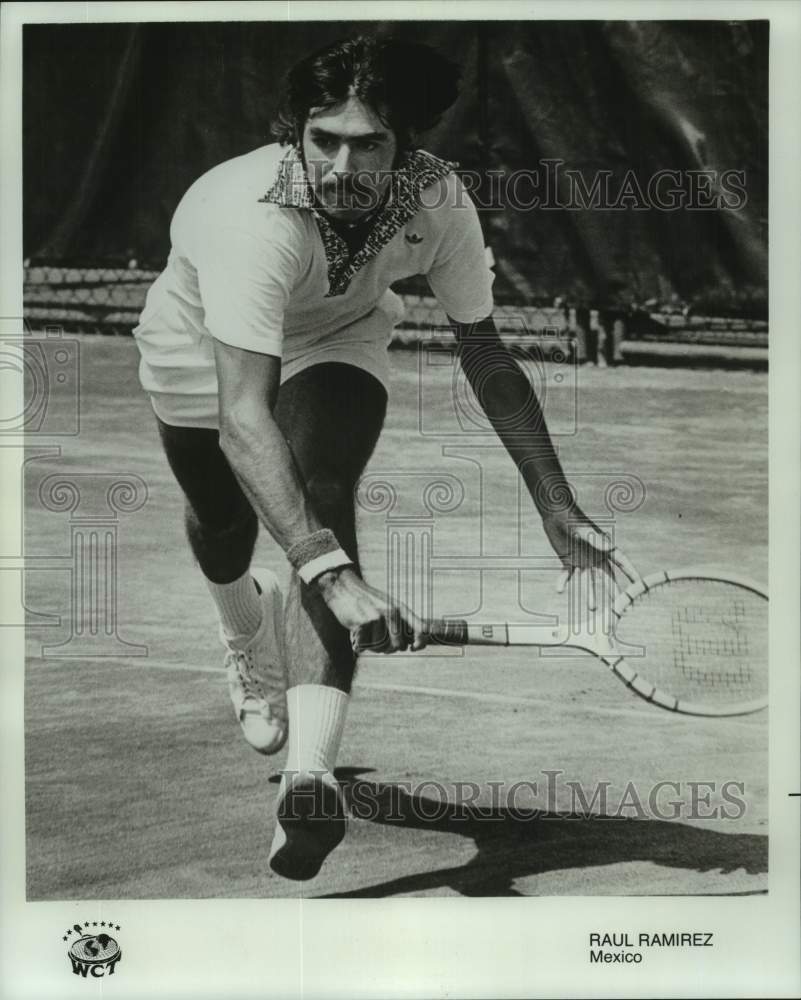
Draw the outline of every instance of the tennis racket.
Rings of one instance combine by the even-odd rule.
[[[431,642],[449,645],[480,645],[566,647],[584,650],[598,657],[632,691],[654,705],[682,714],[718,717],[749,714],[767,707],[768,681],[768,596],[762,587],[749,579],[721,571],[692,568],[654,574],[620,592],[612,612],[612,634],[588,631],[585,622],[578,629],[536,624],[475,625],[462,620],[434,620],[427,631]]]

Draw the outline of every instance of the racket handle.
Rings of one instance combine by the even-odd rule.
[[[467,621],[458,619],[447,620],[441,619],[434,619],[427,626],[426,633],[431,644],[455,645],[462,646],[469,642],[469,635]]]
[[[426,631],[430,642],[434,644],[455,645],[478,645],[509,646],[509,625],[468,624],[465,620],[457,619],[447,620],[435,619],[429,625]]]
[[[455,646],[463,646],[473,641],[466,621],[457,619],[451,620],[435,619],[426,624],[424,632],[429,644],[435,645],[439,644]],[[359,639],[359,629],[352,629],[350,635],[351,645],[356,655],[361,653],[374,651],[380,645],[378,641],[371,645],[362,643]]]

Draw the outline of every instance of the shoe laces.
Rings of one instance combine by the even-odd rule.
[[[250,650],[236,650],[234,654],[236,669],[245,694],[266,701],[267,695],[263,682],[256,674],[255,669],[256,664]]]
[[[284,690],[269,691],[262,678],[258,676],[256,660],[251,647],[246,649],[230,651],[242,689],[243,701],[252,700],[256,701],[261,712],[266,718],[271,719],[274,715],[284,696]]]

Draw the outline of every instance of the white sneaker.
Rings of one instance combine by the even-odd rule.
[[[347,828],[348,813],[338,784],[330,772],[291,773],[286,771],[277,807],[277,820],[269,860],[272,870],[284,878],[300,881],[310,880],[318,874],[326,858],[343,839]]]
[[[283,634],[283,597],[276,577],[270,570],[253,568],[250,572],[261,588],[262,619],[259,629],[253,637],[227,637],[221,632],[221,638],[227,649],[225,664],[230,695],[245,738],[254,749],[263,754],[274,754],[284,746],[288,732],[288,715],[286,699],[287,673]]]

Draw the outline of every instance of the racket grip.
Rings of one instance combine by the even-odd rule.
[[[466,620],[455,619],[451,620],[435,619],[429,623],[426,631],[430,644],[457,645],[466,645],[468,641],[468,628]]]

